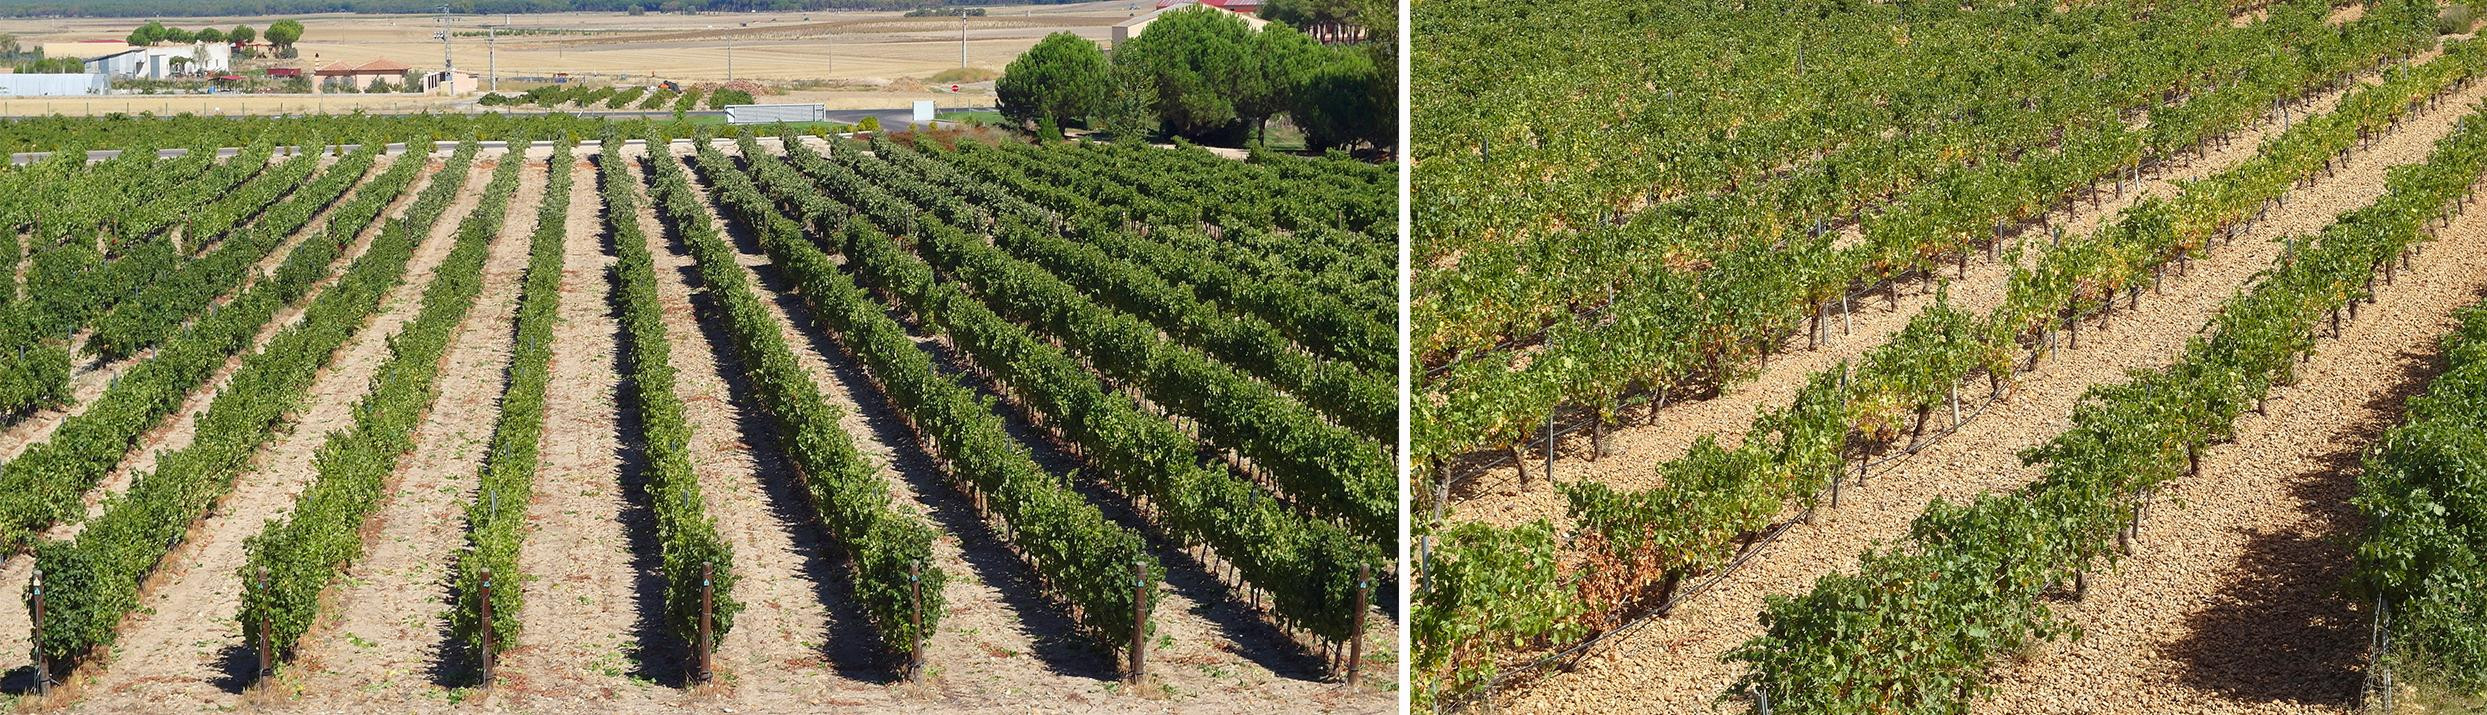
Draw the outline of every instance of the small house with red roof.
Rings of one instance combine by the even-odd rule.
[[[314,86],[336,84],[351,85],[358,91],[368,89],[375,81],[388,81],[392,83],[402,83],[411,66],[384,57],[359,64],[335,63],[313,69],[313,73],[318,79]]]

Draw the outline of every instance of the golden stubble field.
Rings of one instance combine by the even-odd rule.
[[[834,109],[892,108],[929,98],[942,108],[993,106],[990,83],[963,84],[957,93],[927,80],[960,66],[961,22],[955,17],[908,18],[895,11],[815,11],[686,15],[599,13],[452,15],[450,56],[458,68],[476,73],[488,89],[487,69],[496,70],[504,91],[536,86],[560,72],[586,82],[721,81],[730,78],[761,81],[787,90],[769,101],[823,102]],[[247,24],[259,29],[288,16],[306,25],[300,62],[356,64],[383,57],[426,71],[442,65],[442,44],[433,36],[441,25],[431,15],[317,15],[179,18],[167,23],[189,29]],[[76,114],[136,111],[256,114],[321,111],[394,111],[471,105],[465,100],[411,95],[362,96],[332,95],[185,96],[151,95],[45,99],[12,97],[0,114]],[[1050,32],[1065,31],[1105,43],[1114,24],[1155,9],[1154,0],[1117,0],[1067,5],[999,7],[966,21],[967,66],[994,73]],[[122,38],[142,20],[122,18],[0,18],[0,33],[14,34],[24,46]],[[490,52],[481,33],[487,24],[503,27]],[[251,60],[244,67],[302,65],[291,61]]]

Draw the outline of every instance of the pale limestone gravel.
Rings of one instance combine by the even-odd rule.
[[[1865,547],[1904,538],[1909,523],[1935,497],[1958,502],[1986,492],[2013,489],[2038,476],[2014,455],[2066,429],[2074,401],[2091,385],[2120,381],[2125,369],[2162,364],[2183,346],[2227,298],[2278,255],[2280,235],[2314,233],[2345,211],[2367,204],[2381,194],[2387,168],[2420,161],[2487,90],[2483,82],[2457,94],[2438,107],[2415,112],[2368,149],[2357,151],[2344,169],[2295,192],[2246,235],[2193,265],[2191,275],[2170,274],[2164,294],[2143,299],[2139,310],[2119,310],[2105,330],[2093,323],[2082,332],[2080,349],[2063,352],[2023,375],[2011,399],[1991,407],[1962,431],[1872,479],[1866,489],[1848,489],[1841,509],[1817,514],[1814,526],[1797,528],[1716,589],[1684,604],[1675,614],[1601,648],[1575,671],[1543,677],[1497,697],[1497,704],[1521,712],[1598,711],[1627,703],[1660,711],[1690,711],[1708,708],[1737,677],[1741,667],[1719,662],[1720,655],[1756,635],[1764,596],[1802,594],[1823,574],[1852,567]]]
[[[448,570],[465,537],[464,506],[472,499],[497,421],[511,355],[511,337],[537,209],[543,199],[543,165],[530,161],[504,211],[502,228],[489,245],[479,294],[442,360],[437,399],[414,434],[414,450],[404,456],[364,530],[365,553],[330,588],[321,621],[301,640],[299,657],[282,672],[283,684],[265,692],[357,692],[372,697],[410,697],[421,694],[442,651],[446,623]]]
[[[2344,713],[2354,711],[2367,655],[2371,604],[2352,600],[2340,590],[2350,572],[2350,549],[2366,526],[2350,504],[2362,452],[2402,417],[2402,405],[2442,369],[2438,340],[2459,324],[2452,313],[2487,296],[2487,212],[2471,211],[2453,221],[2391,286],[2378,281],[2377,298],[2299,369],[2300,384],[2273,391],[2266,416],[2249,414],[2237,423],[2237,440],[2205,452],[2201,476],[2177,480],[2155,499],[2136,556],[2090,580],[2087,599],[2057,607],[2083,629],[2080,637],[2047,643],[2000,670],[1998,691],[1981,709],[2029,713]]]

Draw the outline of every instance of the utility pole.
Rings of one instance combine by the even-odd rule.
[[[962,8],[958,12],[960,21],[961,39],[961,68],[965,70],[968,66],[967,25],[967,10]]]
[[[449,8],[446,4],[439,6],[439,14],[436,18],[437,29],[434,36],[442,42],[443,47],[444,69],[444,80],[448,72],[454,69],[450,43],[451,35],[449,24]]]

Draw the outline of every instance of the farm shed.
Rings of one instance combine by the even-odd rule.
[[[100,74],[28,74],[0,73],[0,96],[56,96],[105,94],[110,88],[109,76]]]

